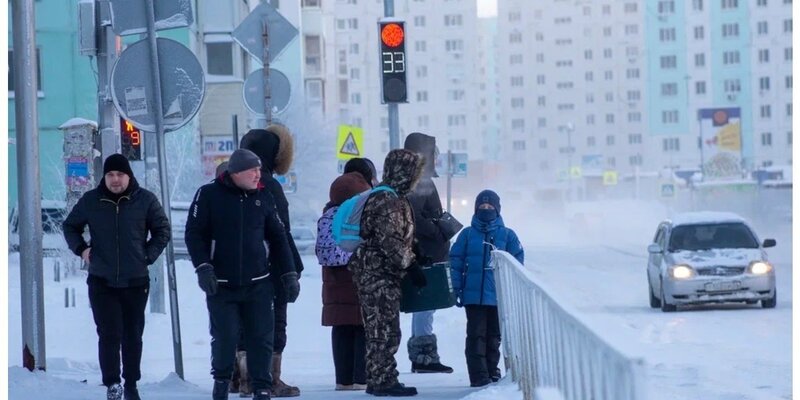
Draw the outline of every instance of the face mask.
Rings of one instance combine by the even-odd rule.
[[[477,218],[481,221],[486,222],[490,222],[496,219],[497,217],[497,211],[494,209],[478,209],[476,213]]]

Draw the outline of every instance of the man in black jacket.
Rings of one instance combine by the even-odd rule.
[[[232,154],[226,172],[198,190],[191,205],[186,225],[186,244],[197,274],[199,286],[206,294],[212,338],[212,374],[214,378],[213,400],[224,400],[228,398],[228,392],[241,325],[244,338],[244,346],[248,352],[247,363],[255,400],[269,399],[272,386],[269,365],[273,350],[273,324],[272,302],[274,294],[272,276],[277,275],[288,302],[294,302],[299,294],[300,288],[284,226],[274,209],[271,198],[260,183],[260,159],[249,150],[239,149]],[[268,265],[268,254],[287,261],[278,265]]]
[[[154,194],[138,185],[127,159],[120,154],[114,154],[105,159],[104,176],[98,187],[85,193],[71,211],[63,224],[63,232],[70,249],[89,265],[88,287],[91,307],[99,338],[98,349],[103,384],[108,387],[108,400],[121,400],[124,392],[125,399],[139,399],[136,383],[141,378],[140,369],[142,350],[142,338],[145,322],[145,307],[148,299],[149,285],[148,265],[156,261],[170,239],[171,227],[163,208]],[[124,389],[120,386],[120,349],[125,382]],[[92,243],[87,243],[82,236],[88,224]]]
[[[432,178],[438,176],[435,171],[435,162],[437,153],[435,137],[416,132],[411,134],[405,139],[404,148],[422,155],[425,160],[425,170],[416,188],[407,197],[412,206],[415,223],[415,255],[420,265],[428,265],[432,263],[449,261],[449,238],[445,237],[437,223],[443,212],[439,195]],[[412,334],[407,343],[409,359],[412,363],[412,372],[421,373],[449,373],[454,372],[452,368],[441,363],[438,354],[437,339],[433,331],[433,319],[434,311],[412,313]]]
[[[272,197],[277,212],[285,227],[286,234],[292,254],[291,260],[285,259],[274,254],[270,254],[269,260],[270,264],[281,268],[288,262],[293,261],[299,277],[303,269],[302,261],[291,234],[289,214],[289,204],[280,183],[273,177],[273,173],[280,175],[286,174],[291,167],[293,156],[293,139],[289,130],[283,125],[274,124],[264,129],[252,129],[242,137],[240,148],[249,150],[256,154],[261,160],[261,183]],[[272,397],[293,397],[301,395],[298,387],[287,384],[281,380],[281,374],[282,354],[286,346],[287,340],[286,328],[288,307],[285,295],[279,284],[275,291],[274,314],[275,318],[274,351],[272,359],[272,376],[273,382]]]

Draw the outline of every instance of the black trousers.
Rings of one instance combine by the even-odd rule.
[[[359,325],[341,325],[339,326],[333,326],[331,332],[333,356],[334,360],[336,377],[336,383],[341,385],[366,384],[366,350],[365,331],[363,326]]]
[[[272,282],[266,278],[252,285],[236,288],[220,286],[215,296],[206,296],[207,307],[209,312],[212,356],[212,374],[215,380],[229,380],[232,376],[236,349],[241,333],[244,339],[244,346],[247,350],[247,364],[253,390],[272,389],[272,381],[269,370],[273,351],[273,336],[274,325],[272,308],[273,292]]]
[[[467,320],[467,335],[465,352],[469,376],[471,383],[476,383],[490,378],[497,370],[500,358],[500,349],[501,337],[497,306],[473,305],[465,305]]]
[[[281,354],[285,348],[287,343],[287,335],[286,331],[287,325],[287,312],[288,305],[282,297],[278,296],[275,300],[274,309],[274,319],[275,323],[274,336],[274,353]]]
[[[135,387],[137,382],[141,377],[142,337],[145,324],[145,310],[148,299],[149,289],[149,282],[138,286],[123,288],[108,287],[104,279],[91,275],[87,280],[90,304],[98,335],[98,354],[103,384],[109,386],[121,382],[120,375],[120,360],[122,364],[122,376],[125,380],[125,387]]]

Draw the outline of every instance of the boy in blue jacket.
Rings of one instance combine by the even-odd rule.
[[[449,254],[453,287],[459,302],[465,308],[467,317],[467,332],[465,352],[471,387],[480,387],[498,381],[501,376],[498,366],[500,358],[500,344],[501,340],[494,275],[490,265],[491,251],[495,249],[508,252],[520,262],[524,263],[524,251],[515,232],[504,225],[500,212],[500,198],[493,190],[483,190],[476,198],[474,215],[470,226],[461,231]]]

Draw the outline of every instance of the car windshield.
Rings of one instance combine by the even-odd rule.
[[[710,249],[731,248],[758,248],[758,243],[750,229],[745,224],[739,223],[715,223],[711,224],[682,225],[674,228],[670,237],[669,246],[669,251],[679,251],[684,250],[693,251]]]

